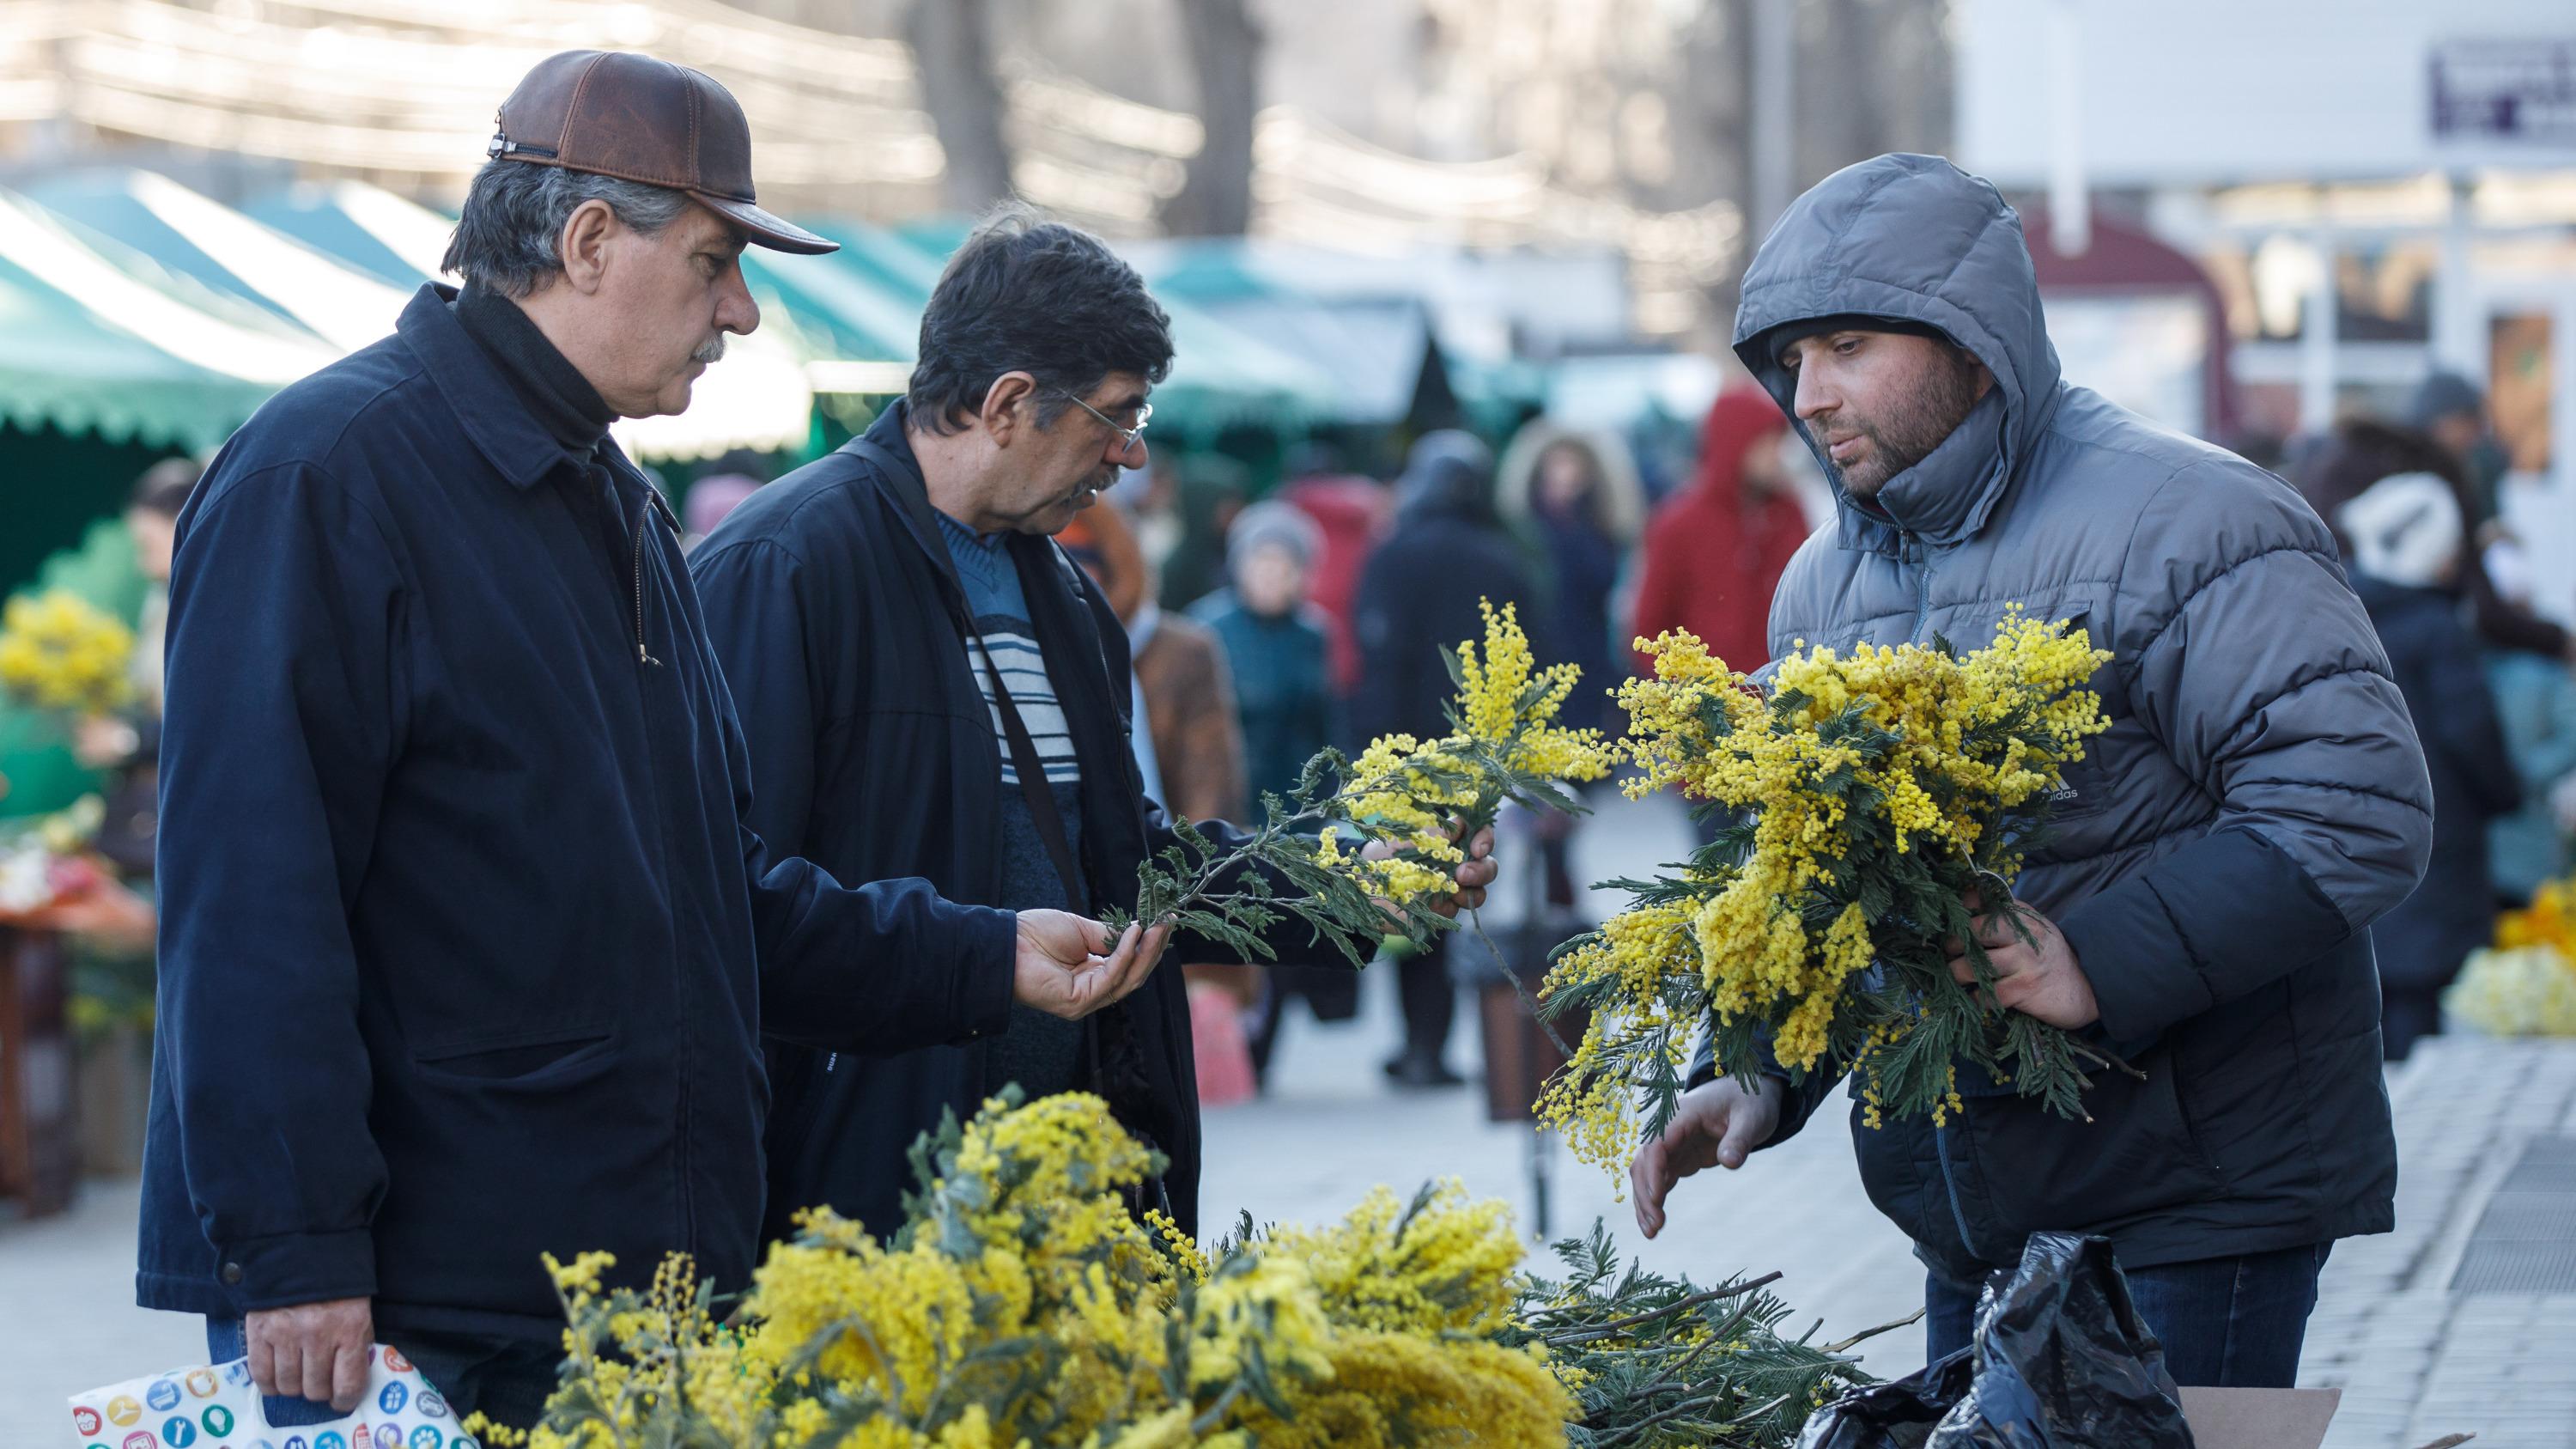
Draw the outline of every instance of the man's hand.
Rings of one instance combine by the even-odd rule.
[[[1078,1020],[1120,1000],[1144,983],[1159,961],[1172,931],[1168,924],[1145,930],[1132,923],[1106,958],[1097,953],[1107,938],[1106,926],[1059,910],[1018,911],[1014,995],[1018,1002],[1067,1020]]]
[[[2020,1011],[2043,1022],[2069,1030],[2082,1029],[2100,1018],[2094,993],[2074,952],[2053,922],[2034,909],[2015,900],[2009,903],[2009,912],[1985,913],[1980,895],[1972,890],[1965,898],[1977,940],[1985,949],[1995,980],[1991,995],[1995,1005]],[[1977,986],[1977,979],[1962,942],[1954,937],[1947,942],[1953,978],[1965,985]]]
[[[1779,1125],[1780,1103],[1776,1093],[1747,1090],[1732,1077],[1725,1076],[1684,1093],[1666,1131],[1643,1147],[1630,1166],[1635,1215],[1642,1233],[1655,1238],[1666,1222],[1664,1202],[1678,1180],[1719,1164],[1731,1170],[1741,1168],[1750,1152],[1769,1140]]]
[[[352,1298],[248,1312],[245,1321],[248,1365],[255,1384],[264,1395],[328,1402],[336,1412],[346,1413],[356,1408],[367,1384],[373,1344],[371,1299]]]
[[[1494,831],[1489,827],[1478,832],[1468,846],[1467,859],[1451,873],[1459,888],[1455,893],[1423,900],[1426,907],[1443,918],[1454,918],[1460,911],[1481,908],[1487,897],[1487,887],[1498,877],[1499,867],[1493,860]],[[1360,859],[1371,861],[1385,859],[1395,854],[1395,847],[1382,840],[1372,840],[1362,849]],[[1390,903],[1388,911],[1400,919],[1400,915]]]

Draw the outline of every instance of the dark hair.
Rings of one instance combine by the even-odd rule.
[[[2424,433],[2367,417],[2350,417],[2338,422],[2328,437],[2305,453],[2294,470],[2296,488],[2350,553],[2349,543],[2336,520],[2342,508],[2384,478],[2403,473],[2430,473],[2448,482],[2466,517],[2474,519],[2469,481],[2456,458],[2445,447]]]
[[[588,200],[603,200],[622,224],[646,236],[657,235],[684,214],[692,200],[682,191],[538,163],[496,158],[484,164],[471,183],[457,225],[441,263],[443,269],[510,298],[525,298],[546,287],[563,268],[558,241],[573,212]]]
[[[165,459],[153,465],[138,478],[129,497],[128,508],[175,519],[182,510],[203,472],[203,467],[196,459],[182,456]]]
[[[1006,371],[1027,371],[1039,384],[1038,424],[1045,428],[1108,374],[1130,371],[1158,384],[1168,373],[1173,351],[1168,317],[1148,293],[1139,274],[1097,238],[1014,203],[986,217],[949,261],[924,312],[907,398],[911,422],[935,434],[957,431],[978,411],[996,379]]]

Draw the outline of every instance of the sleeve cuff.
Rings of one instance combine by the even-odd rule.
[[[1804,1083],[1793,1081],[1785,1071],[1766,1066],[1758,1071],[1765,1092],[1778,1094],[1782,1108],[1773,1134],[1755,1147],[1756,1151],[1781,1143],[1798,1134],[1828,1094],[1838,1077],[1822,1070],[1811,1072]],[[1714,1056],[1713,1033],[1703,1031],[1684,1079],[1684,1090],[1693,1090],[1716,1081],[1719,1075]]]
[[[1017,922],[1016,912],[980,907],[961,907],[967,914],[959,932],[961,948],[956,1005],[957,1044],[999,1034],[1006,1029],[1015,993]]]
[[[343,1299],[373,1297],[377,1288],[371,1230],[361,1228],[336,1232],[276,1235],[238,1240],[220,1247],[216,1272],[224,1293],[246,1312]]]

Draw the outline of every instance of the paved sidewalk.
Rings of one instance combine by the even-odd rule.
[[[140,1309],[132,1304],[138,1195],[131,1182],[99,1181],[88,1184],[70,1213],[40,1222],[0,1222],[0,1445],[8,1449],[69,1449],[73,1445],[65,1401],[73,1393],[172,1367],[204,1361],[206,1344],[201,1319]]]
[[[2576,1242],[2576,1191],[2525,1193],[2500,1206],[2497,1191],[2533,1139],[2576,1134],[2576,1042],[2512,1043],[2470,1038],[2432,1038],[2391,1079],[2401,1163],[2396,1232],[2339,1243],[2324,1278],[2303,1361],[2303,1384],[2344,1388],[2344,1399],[2326,1449],[2412,1449],[2453,1432],[2476,1432],[2479,1449],[2559,1449],[2576,1443],[2576,1291],[2456,1292],[2450,1287],[2474,1237],[2485,1247]]]

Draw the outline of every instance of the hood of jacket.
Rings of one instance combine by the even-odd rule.
[[[1783,326],[1842,313],[1882,317],[1935,327],[1986,365],[1996,385],[1940,447],[1864,503],[1846,493],[1839,472],[1804,423],[1794,423],[1834,484],[1844,545],[1893,551],[1901,533],[1941,547],[1975,535],[2002,499],[2048,427],[2062,390],[2059,359],[2047,336],[2036,276],[2019,218],[1993,185],[1931,155],[1890,154],[1843,169],[1800,197],[1767,235],[1745,277],[1734,332],[1736,354],[1783,411],[1794,417],[1795,380],[1766,346],[1766,335]]]
[[[1566,427],[1541,417],[1521,427],[1505,451],[1498,471],[1497,504],[1500,514],[1520,528],[1538,525],[1537,481],[1541,460],[1559,444],[1580,448],[1591,460],[1596,481],[1594,516],[1602,531],[1621,544],[1635,539],[1643,529],[1647,514],[1645,492],[1626,444],[1611,435]]]

